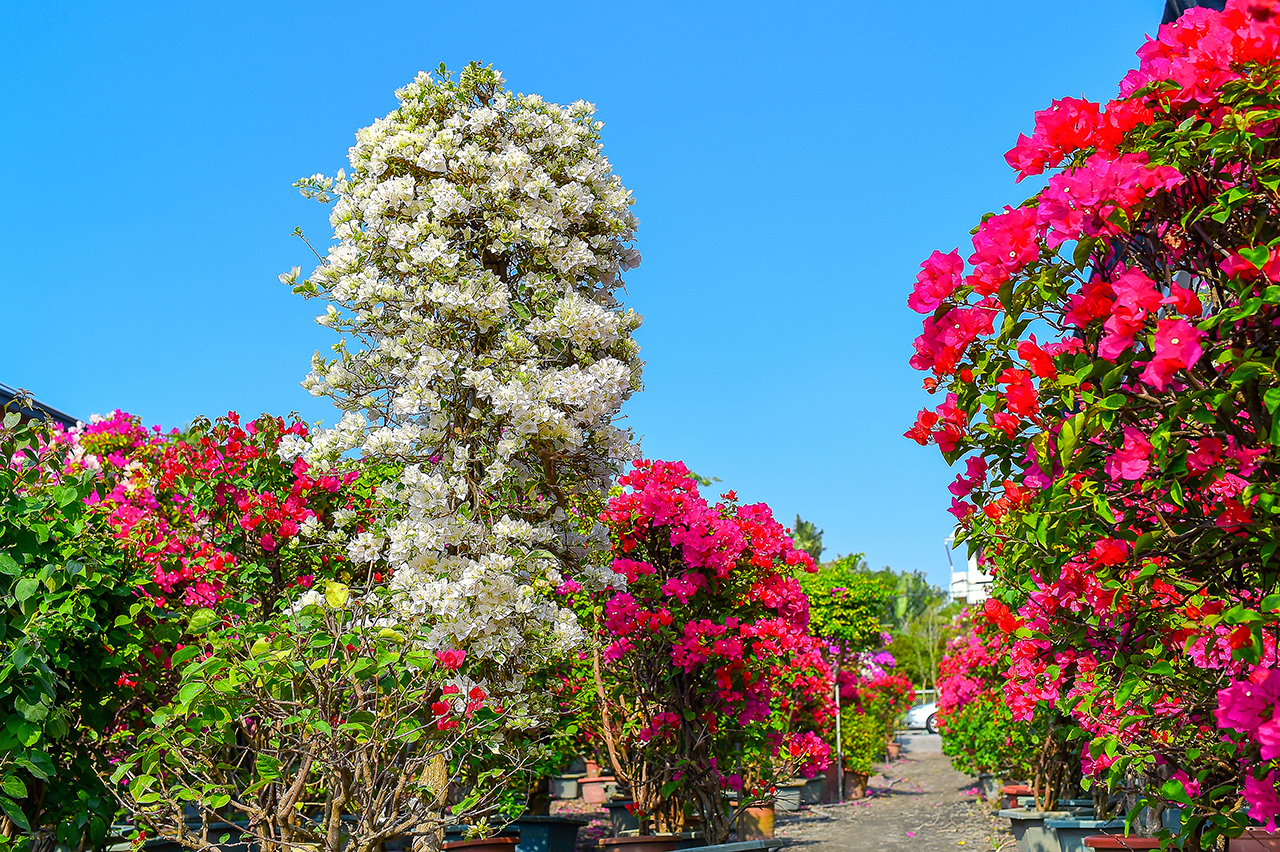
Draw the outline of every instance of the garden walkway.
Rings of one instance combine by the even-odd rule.
[[[916,750],[885,766],[871,780],[868,798],[839,805],[813,805],[795,814],[778,814],[776,836],[789,840],[787,848],[805,852],[932,852],[1012,850],[1014,846],[1008,820],[996,817],[976,797],[973,779],[952,769],[948,759],[939,753]]]

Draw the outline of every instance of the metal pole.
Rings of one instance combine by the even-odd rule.
[[[837,680],[834,686],[836,717],[836,745],[837,755],[836,764],[838,797],[839,803],[843,803],[842,741],[840,702],[840,688]]]

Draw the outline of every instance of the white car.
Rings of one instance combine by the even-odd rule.
[[[932,702],[911,707],[906,716],[906,728],[911,729],[923,729],[932,734],[937,732],[936,724],[937,718],[937,702]]]

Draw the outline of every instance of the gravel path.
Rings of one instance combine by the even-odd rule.
[[[880,774],[872,777],[867,799],[839,804],[810,806],[795,814],[778,813],[776,835],[789,841],[788,847],[807,852],[883,852],[897,850],[905,852],[935,852],[1012,850],[1014,845],[1008,820],[996,817],[977,797],[973,779],[952,769],[947,758],[937,753],[910,754],[882,767]]]

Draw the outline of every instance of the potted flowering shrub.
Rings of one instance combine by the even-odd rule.
[[[910,708],[916,692],[911,682],[905,676],[886,673],[873,678],[859,688],[858,700],[865,712],[880,724],[883,738],[886,743],[896,745],[892,741],[907,712]]]
[[[74,468],[70,445],[59,440],[60,431],[39,420],[24,421],[17,411],[26,401],[21,396],[0,415],[0,585],[5,593],[0,617],[5,622],[0,688],[0,848],[13,849],[91,846],[104,843],[117,805],[96,772],[106,765],[101,743],[121,717],[130,713],[135,661],[165,628],[150,629],[129,616],[137,601],[133,584],[141,578],[114,545],[102,519],[86,503],[96,496],[99,484],[95,472]]]
[[[843,780],[843,791],[846,799],[860,799],[866,795],[868,780],[874,771],[874,763],[882,755],[884,743],[882,734],[883,724],[873,716],[860,710],[853,704],[841,709],[841,733]]]
[[[798,665],[818,672],[802,682],[815,700],[824,701],[831,678],[808,631],[808,602],[791,572],[795,566],[812,566],[811,557],[796,548],[765,505],[739,506],[731,491],[714,507],[700,496],[696,480],[682,463],[642,461],[620,480],[621,491],[611,498],[602,515],[614,541],[613,571],[626,578],[626,590],[580,600],[585,616],[593,622],[601,645],[591,658],[600,728],[616,777],[626,785],[636,803],[642,831],[677,832],[697,818],[709,841],[724,842],[733,818],[726,810],[725,789],[740,793],[739,809],[755,803],[732,768],[746,748],[768,749],[775,773],[799,768],[811,776],[825,766],[828,748],[813,731],[771,729],[776,701],[788,699],[797,682],[784,676]]]
[[[967,266],[959,252],[936,253],[924,265],[909,304],[927,315],[912,364],[930,372],[925,388],[947,394],[941,405],[922,413],[909,435],[939,447],[950,462],[969,456],[953,488],[961,537],[995,568],[997,596],[1016,635],[1006,697],[1015,716],[1029,718],[1038,702],[1060,707],[1090,736],[1082,767],[1090,777],[1125,795],[1129,818],[1167,806],[1182,807],[1184,841],[1194,848],[1243,831],[1242,795],[1254,820],[1272,825],[1280,809],[1272,750],[1265,745],[1272,704],[1254,700],[1275,669],[1275,499],[1278,390],[1272,330],[1280,302],[1274,188],[1280,179],[1275,116],[1280,22],[1274,2],[1231,0],[1223,12],[1194,8],[1146,44],[1116,98],[1104,105],[1070,97],[1037,114],[1035,130],[1006,155],[1021,177],[1052,170],[1043,189],[1027,202],[983,219]]]
[[[535,725],[513,702],[502,706],[466,673],[464,651],[429,651],[426,623],[386,618],[388,589],[357,595],[340,582],[328,581],[322,590],[307,591],[278,616],[263,621],[244,608],[226,607],[220,615],[208,609],[200,620],[205,642],[174,655],[183,672],[175,702],[157,711],[154,727],[139,735],[137,747],[113,774],[112,782],[126,785],[125,798],[136,819],[153,831],[192,849],[210,849],[225,841],[217,824],[238,823],[268,851],[302,846],[328,852],[371,852],[388,841],[411,836],[441,841],[444,826],[464,820],[480,826],[502,807],[502,782],[527,770],[528,750],[493,748],[508,732]],[[193,807],[205,819],[193,826],[183,813]]]

